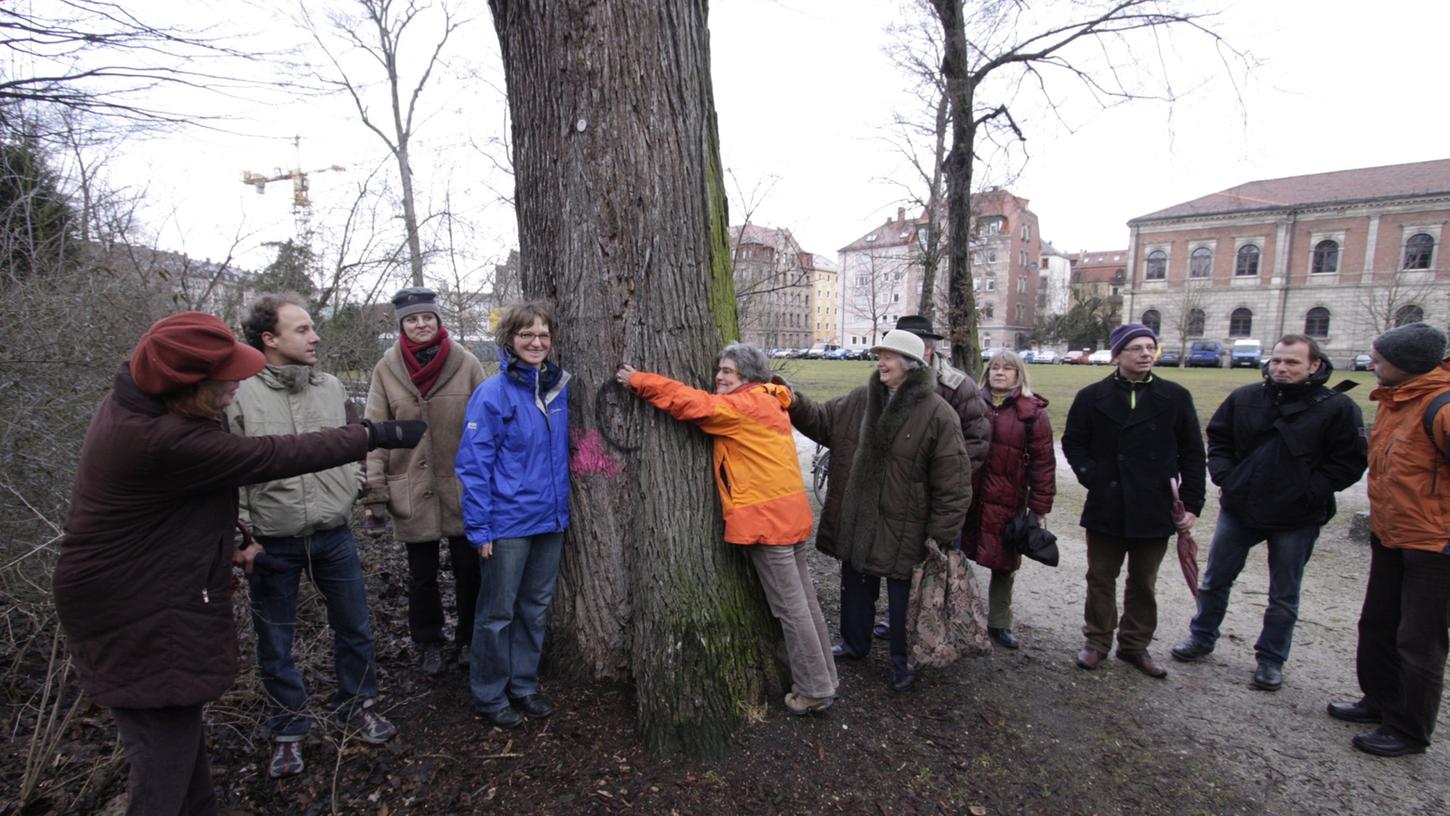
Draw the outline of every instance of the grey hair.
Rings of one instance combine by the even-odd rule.
[[[989,379],[991,364],[1000,360],[1006,362],[1018,371],[1017,384],[1020,388],[1020,396],[1025,397],[1033,397],[1033,392],[1030,385],[1030,379],[1027,367],[1022,358],[1017,352],[1007,349],[999,349],[990,359],[983,369],[980,381],[981,386],[989,386]]]
[[[765,354],[760,350],[748,344],[736,342],[728,345],[719,353],[719,359],[731,359],[735,363],[743,382],[768,382],[771,377],[769,361]]]
[[[921,369],[928,365],[924,362],[903,354],[899,356],[903,364],[904,371],[910,372]]]

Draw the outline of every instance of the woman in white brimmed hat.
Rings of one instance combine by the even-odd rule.
[[[914,685],[915,673],[907,661],[905,612],[912,569],[926,558],[925,540],[930,537],[947,546],[957,541],[971,499],[970,472],[958,415],[935,391],[935,373],[925,364],[923,340],[906,330],[892,330],[873,349],[879,360],[867,383],[844,396],[819,404],[798,393],[791,409],[792,422],[804,435],[833,450],[828,491],[816,539],[818,548],[842,561],[842,642],[833,649],[837,659],[863,659],[870,651],[873,613],[883,577],[887,581],[891,689],[904,692]]]

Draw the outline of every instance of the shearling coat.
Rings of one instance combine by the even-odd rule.
[[[992,422],[991,443],[985,466],[973,474],[973,501],[967,519],[963,544],[965,554],[980,565],[995,570],[1014,571],[1020,567],[1021,555],[1002,544],[1002,533],[1006,525],[1025,508],[1041,516],[1051,512],[1055,491],[1055,458],[1051,425],[1046,410],[1047,400],[1037,395],[1022,397],[1016,388],[998,405],[990,405],[991,390],[983,385],[981,394]],[[1032,418],[1031,439],[1027,438],[1027,422]]]
[[[460,345],[452,342],[441,372],[427,395],[420,394],[407,372],[399,342],[388,349],[373,370],[364,416],[371,420],[425,420],[429,427],[415,449],[374,450],[367,457],[364,501],[376,513],[384,503],[393,520],[396,540],[407,542],[427,542],[464,534],[460,485],[453,466],[461,438],[466,407],[475,389],[486,379],[480,360]]]
[[[1190,393],[1182,386],[1152,374],[1146,382],[1133,383],[1115,373],[1078,391],[1069,412],[1061,447],[1078,480],[1088,491],[1080,523],[1088,531],[1125,538],[1165,538],[1177,531],[1171,517],[1173,504],[1171,478],[1181,478],[1180,495],[1187,511],[1199,515],[1205,502],[1205,451],[1199,422]]]
[[[817,548],[847,563],[863,574],[909,580],[914,567],[926,558],[925,540],[928,536],[944,544],[957,540],[971,499],[971,468],[966,455],[959,416],[935,391],[935,373],[929,369],[913,370],[895,394],[891,396],[874,371],[867,383],[844,396],[819,404],[798,393],[790,411],[792,423],[806,436],[832,450],[828,492],[816,537]]]
[[[164,402],[139,390],[124,363],[91,421],[82,449],[53,579],[56,607],[83,690],[99,705],[142,708],[196,705],[217,698],[232,684],[238,669],[238,648],[231,595],[233,543],[240,485],[275,480],[360,460],[368,447],[368,431],[357,424],[300,435],[247,437],[229,433],[225,420],[188,417],[168,412]]]

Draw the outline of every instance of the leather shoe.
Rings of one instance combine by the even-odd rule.
[[[833,645],[832,650],[833,657],[837,659],[852,660],[862,660],[866,655],[858,653],[843,643]]]
[[[889,639],[889,626],[887,621],[879,621],[873,626],[872,633],[876,639],[885,640]]]
[[[1078,667],[1085,670],[1094,670],[1106,657],[1106,653],[1090,648],[1084,648],[1075,656],[1075,662]]]
[[[479,711],[479,714],[493,725],[505,729],[511,729],[520,725],[523,721],[523,715],[509,705],[498,709]]]
[[[1183,662],[1194,662],[1212,653],[1213,646],[1204,645],[1190,637],[1175,645],[1170,651],[1172,657],[1176,660]]]
[[[1251,681],[1251,687],[1261,690],[1270,691],[1277,691],[1283,684],[1282,666],[1266,660],[1259,660]]]
[[[536,693],[511,700],[513,706],[531,718],[546,718],[554,712],[554,707],[543,695]]]
[[[1147,652],[1125,653],[1118,651],[1117,657],[1133,666],[1145,675],[1158,679],[1164,679],[1168,674],[1167,670],[1157,664]]]
[[[1020,647],[1020,641],[1010,629],[989,627],[987,631],[992,640],[1006,649],[1015,650]]]
[[[1417,744],[1396,735],[1386,732],[1381,729],[1375,730],[1359,734],[1352,738],[1352,743],[1355,748],[1366,753],[1383,757],[1395,757],[1425,752],[1425,746]]]
[[[898,670],[893,668],[890,681],[890,687],[893,692],[905,692],[913,689],[917,679],[917,672],[913,669],[908,668],[903,670]]]
[[[1327,707],[1327,713],[1333,718],[1347,722],[1367,724],[1377,724],[1381,722],[1382,716],[1379,710],[1362,700],[1354,702],[1330,702]]]

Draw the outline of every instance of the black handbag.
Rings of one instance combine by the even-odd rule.
[[[1002,534],[1002,540],[1005,545],[1025,557],[1055,568],[1059,561],[1056,535],[1042,528],[1038,516],[1025,509],[1006,524]],[[1027,447],[1030,442],[1036,416],[1024,420],[1025,429],[1023,454],[1024,466],[1028,460]]]

